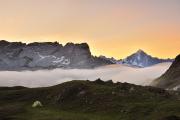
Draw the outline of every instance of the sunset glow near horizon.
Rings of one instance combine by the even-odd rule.
[[[109,57],[114,57],[118,59],[123,58],[140,49],[141,49],[150,54],[162,58],[173,58],[180,53],[180,0],[50,0],[0,0],[0,40],[19,41],[28,43],[33,42],[52,42],[57,41],[62,44],[66,44],[68,42],[80,43],[85,42],[89,44],[92,54],[97,56],[102,55]]]

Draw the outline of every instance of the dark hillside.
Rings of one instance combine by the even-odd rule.
[[[168,89],[178,90],[180,87],[180,55],[178,55],[173,63],[167,71],[159,78],[153,82],[153,85],[157,87]]]
[[[68,82],[58,85],[52,87],[42,88],[32,88],[34,89],[26,88],[21,88],[17,87],[17,89],[4,88],[0,93],[0,115],[2,119],[23,120],[157,120],[171,116],[180,116],[179,107],[180,109],[179,92],[169,92],[162,89],[155,88],[151,87],[144,87],[126,83],[113,83],[112,81],[104,82],[99,79],[93,82],[87,81],[74,81]],[[43,104],[43,107],[32,108],[32,103],[38,100]]]

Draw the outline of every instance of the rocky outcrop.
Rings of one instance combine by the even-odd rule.
[[[89,47],[87,43],[77,44],[71,43],[67,43],[64,47],[63,45],[58,43],[59,42],[46,42],[40,43],[36,42],[28,44],[23,43],[19,42],[10,42],[3,40],[1,41],[0,42],[0,70],[15,70],[32,69],[36,70],[37,69],[41,69],[62,68],[92,68],[103,65],[112,64],[110,61],[104,60],[98,57],[96,57],[92,56]]]

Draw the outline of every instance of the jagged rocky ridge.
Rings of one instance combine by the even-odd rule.
[[[109,58],[105,56],[101,55],[102,56],[98,56],[101,58],[109,61],[113,63],[114,64],[122,64],[122,59],[118,60],[114,58],[113,57]]]
[[[58,43],[59,42],[46,42],[40,43],[36,42],[27,44],[19,42],[10,42],[3,40],[1,41],[0,42],[0,70],[13,70],[34,69],[41,69],[62,68],[92,68],[103,65],[111,64],[113,63],[109,61],[98,57],[92,56],[89,47],[87,43],[77,44],[71,43],[67,43],[64,47],[63,45]]]
[[[154,86],[162,88],[176,90],[180,90],[180,55],[178,55],[175,59],[175,60],[167,71],[159,78],[155,80],[152,84]]]

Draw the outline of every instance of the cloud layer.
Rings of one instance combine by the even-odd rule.
[[[130,67],[123,65],[112,65],[101,67],[94,69],[74,69],[68,70],[60,69],[48,70],[28,71],[23,71],[19,72],[15,71],[1,71],[0,74],[0,86],[16,86],[37,87],[41,87],[50,86],[62,83],[63,82],[73,80],[94,80],[98,78],[100,78],[104,80],[108,80],[112,79],[115,82],[119,81],[120,82],[126,82],[135,84],[140,85],[149,85],[152,81],[153,80],[161,75],[168,69],[171,64],[172,63],[163,63],[150,67],[144,68],[140,68]]]

